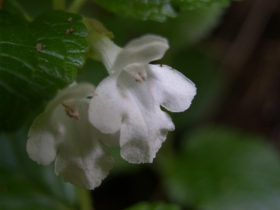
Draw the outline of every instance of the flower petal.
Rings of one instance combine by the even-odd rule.
[[[81,100],[77,102],[77,107],[81,115],[80,119],[71,118],[64,114],[63,124],[65,131],[63,136],[64,142],[59,149],[55,164],[55,170],[56,174],[62,176],[64,180],[84,189],[93,189],[100,185],[101,181],[108,175],[109,171],[113,166],[113,159],[107,151],[98,143],[96,132],[87,119],[89,102]],[[57,111],[58,112],[63,112],[63,108],[61,105]]]
[[[40,164],[47,165],[51,163],[55,159],[57,147],[63,142],[61,136],[64,131],[63,122],[61,122],[61,117],[65,116],[65,111],[59,112],[54,113],[57,108],[59,104],[68,99],[75,98],[77,99],[86,97],[87,96],[93,95],[94,87],[90,84],[83,84],[75,85],[71,87],[65,89],[59,92],[55,98],[49,102],[44,112],[36,118],[30,129],[28,134],[27,149],[28,154],[30,158]]]
[[[112,68],[115,72],[119,72],[125,68],[127,66],[131,64],[135,64],[135,63],[144,65],[147,64],[152,61],[157,60],[163,57],[164,54],[169,47],[168,42],[166,39],[158,36],[152,35],[147,35],[141,37],[137,39],[135,39],[128,43],[124,48],[117,56],[113,65]]]
[[[91,100],[90,109],[90,121],[94,126],[104,133],[114,133],[120,130],[120,136],[121,156],[128,161],[134,163],[152,162],[153,159],[156,153],[165,139],[168,131],[174,130],[174,126],[169,116],[161,110],[159,104],[155,101],[151,91],[149,85],[146,81],[140,83],[135,81],[135,79],[126,72],[122,72],[119,78],[112,75],[107,78],[97,87],[96,92],[97,96]]]
[[[184,111],[189,108],[193,99],[196,94],[196,88],[193,82],[191,81],[182,74],[176,70],[168,66],[164,65],[148,65],[147,71],[148,75],[148,79],[152,89],[153,88],[154,96],[159,103],[161,105],[168,110],[174,112],[180,112]]]
[[[112,69],[113,64],[117,56],[122,50],[122,48],[121,48],[112,42],[108,37],[102,35],[98,37],[100,38],[96,38],[93,45],[92,45],[95,50],[96,53],[98,54],[109,73],[110,74],[114,73],[114,69]]]
[[[52,127],[50,122],[51,122],[49,116],[45,114],[47,113],[43,113],[37,117],[29,131],[27,145],[27,152],[30,158],[35,161],[39,164],[47,165],[51,163],[55,158],[56,156],[56,152],[58,144],[59,143],[55,136],[55,131]],[[57,132],[59,132],[60,128],[58,126]]]
[[[120,132],[118,131],[114,133],[105,134],[100,132],[98,132],[98,139],[107,146],[110,147],[120,146],[119,145]]]
[[[153,113],[145,114],[143,121],[137,120],[132,115],[125,118],[120,132],[121,133],[120,140],[121,152],[121,156],[126,160],[131,163],[151,163],[155,157],[157,152],[166,138],[168,131],[174,130],[174,126],[170,118],[167,114],[163,112],[159,109],[155,109]],[[130,110],[130,112],[140,113],[135,106],[134,110]]]
[[[76,99],[76,100],[85,98],[94,95],[94,86],[88,83],[83,83],[77,84],[75,83],[69,87],[64,89],[59,92],[58,93],[55,98],[51,100],[48,104],[46,108],[46,112],[51,112],[61,103],[69,99]]]
[[[150,84],[146,81],[140,83],[134,80],[134,78],[129,75],[124,71],[119,78],[119,83],[125,84],[123,86],[127,88],[123,90],[128,99],[130,107],[126,106],[127,109],[120,132],[120,136],[121,156],[130,163],[144,163],[146,162],[151,163],[161,145],[165,140],[168,131],[174,130],[174,125],[170,117],[160,109],[159,104],[155,100],[150,88]]]
[[[108,133],[112,134],[116,132],[120,129],[122,123],[122,119],[124,115],[125,108],[127,101],[126,96],[122,92],[118,86],[117,81],[117,75],[113,74],[102,81],[97,87],[95,91],[95,95],[92,99],[90,103],[89,114],[89,119],[92,124],[99,130],[103,133],[109,134]]]

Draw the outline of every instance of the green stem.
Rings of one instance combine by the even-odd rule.
[[[53,2],[53,9],[56,10],[65,10],[65,0],[55,0],[51,1]]]
[[[81,208],[79,209],[84,210],[94,210],[93,206],[92,205],[90,196],[90,192],[89,190],[85,190],[79,189],[78,192],[79,190],[79,195],[81,203]]]
[[[86,3],[86,0],[74,0],[70,6],[68,10],[70,12],[74,13],[78,13],[83,5]]]

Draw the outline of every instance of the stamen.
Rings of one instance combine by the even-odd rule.
[[[136,82],[142,82],[146,80],[147,76],[147,74],[145,68],[144,69],[143,65],[137,64],[132,64],[128,66],[127,66],[124,70],[130,74],[130,75],[134,77]]]
[[[73,109],[69,106],[64,103],[62,103],[62,106],[64,106],[65,110],[66,113],[69,117],[74,118],[78,120],[80,119],[80,114],[78,110],[75,110]]]

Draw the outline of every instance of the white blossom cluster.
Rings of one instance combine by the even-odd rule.
[[[172,112],[182,112],[188,109],[196,93],[196,87],[191,81],[178,71],[166,65],[154,65],[148,63],[162,58],[164,54],[169,47],[166,39],[155,35],[146,35],[130,42],[123,48],[118,47],[109,39],[104,37],[95,43],[95,47],[109,74],[95,89],[93,85],[87,83],[73,84],[58,93],[56,97],[49,102],[44,112],[37,117],[29,130],[27,146],[27,151],[30,158],[40,164],[47,165],[55,160],[55,174],[62,176],[64,180],[84,189],[93,189],[99,185],[113,167],[114,160],[99,141],[108,146],[119,146],[121,157],[131,163],[151,163],[155,157],[157,152],[166,138],[168,131],[174,130],[174,125],[169,115],[161,110],[161,106]]]

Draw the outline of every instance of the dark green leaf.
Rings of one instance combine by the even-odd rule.
[[[77,73],[77,68],[80,68],[84,62],[84,54],[89,48],[85,37],[88,33],[81,16],[61,11],[53,11],[45,13],[29,24],[23,18],[17,18],[1,10],[0,15],[0,91],[1,97],[0,114],[0,129],[6,130],[15,128],[24,121],[29,111],[39,106],[44,100],[48,100],[52,98],[57,90],[66,86],[74,81]]]
[[[224,7],[229,6],[230,0],[171,0],[173,4],[178,6],[183,9],[194,10],[194,9],[203,8],[208,8],[206,9],[213,7],[213,6],[218,7]]]
[[[280,195],[280,161],[277,152],[267,143],[261,137],[246,135],[232,130],[221,128],[214,127],[199,130],[185,140],[186,144],[182,152],[177,156],[160,159],[165,163],[161,165],[166,176],[166,183],[168,187],[168,191],[173,199],[186,205],[194,205],[200,209],[209,210],[231,210],[235,209],[246,210],[280,209],[280,203],[279,199]]]
[[[178,206],[173,204],[167,204],[159,202],[155,203],[151,204],[153,203],[142,202],[142,203],[137,204],[125,210],[180,210],[182,209]]]
[[[175,11],[171,5],[169,0],[134,0],[113,0],[115,1],[109,0],[95,0],[95,2],[99,4],[106,9],[120,15],[130,16],[143,20],[149,20],[147,19],[163,22],[161,21],[165,21],[167,17],[173,17],[177,16]]]

